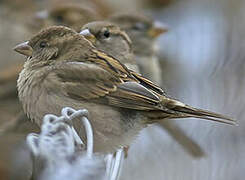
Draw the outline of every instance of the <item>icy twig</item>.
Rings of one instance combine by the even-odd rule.
[[[37,157],[40,156],[44,157],[47,161],[51,162],[50,165],[57,168],[57,167],[61,168],[61,160],[64,160],[64,164],[68,164],[70,163],[65,159],[75,154],[75,145],[85,145],[77,133],[73,126],[73,119],[79,118],[84,126],[87,140],[86,151],[86,155],[89,159],[93,160],[93,132],[91,124],[87,118],[88,114],[88,110],[75,110],[69,107],[66,107],[62,109],[60,118],[52,114],[48,114],[44,116],[40,135],[32,133],[27,136],[27,143],[35,156]],[[123,149],[119,149],[114,156],[112,154],[108,154],[105,159],[106,169],[106,176],[108,180],[118,180],[120,175],[121,170],[124,157]],[[66,169],[70,169],[68,165]],[[80,157],[75,157],[78,159]]]

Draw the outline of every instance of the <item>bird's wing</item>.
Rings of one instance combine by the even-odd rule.
[[[162,89],[160,87],[149,80],[145,78],[136,72],[133,71],[128,69],[128,68],[119,61],[111,56],[108,55],[100,51],[94,50],[93,49],[93,54],[94,55],[90,56],[89,61],[98,65],[107,71],[123,79],[123,81],[135,81],[144,86],[150,90],[155,91],[153,92],[159,94],[163,95],[164,93]]]
[[[151,111],[160,110],[159,118],[167,117],[170,118],[180,118],[193,117],[205,119],[227,123],[234,124],[233,120],[222,115],[199,109],[193,108],[173,99],[168,98],[157,91],[157,87],[150,81],[133,72],[131,72],[117,60],[101,52],[95,50],[93,54],[86,59],[86,63],[79,61],[62,63],[49,74],[50,80],[55,79],[56,86],[64,95],[77,100],[86,100],[116,107],[120,107],[130,109]]]
[[[145,78],[138,73],[131,70],[129,70],[131,74],[134,77],[139,81],[139,83],[148,88],[156,93],[163,95],[165,95],[164,91],[160,88],[162,87],[160,87],[151,81],[149,79]]]
[[[107,104],[112,106],[140,110],[151,110],[158,109],[157,105],[159,104],[160,100],[158,94],[155,93],[147,89],[147,88],[140,84],[126,73],[122,77],[122,73],[114,74],[109,72],[95,64],[84,63],[80,62],[69,62],[58,65],[49,75],[47,79],[54,80],[55,78],[55,87],[64,95],[70,98],[78,100],[88,100],[92,102]]]
[[[106,54],[101,51],[97,51],[96,49],[92,49],[92,53],[90,55],[87,59],[87,61],[97,65],[101,67],[103,69],[114,75],[123,79],[125,80],[123,81],[134,79],[136,80],[131,74],[129,69],[119,61],[113,57]]]

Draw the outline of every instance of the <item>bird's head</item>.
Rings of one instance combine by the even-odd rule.
[[[116,25],[112,23],[105,21],[95,21],[84,25],[80,33],[82,35],[86,38],[97,48],[116,58],[121,59],[122,56],[133,53],[132,52],[132,43],[128,35]]]
[[[120,28],[124,30],[128,34],[132,41],[133,45],[134,52],[137,54],[143,51],[146,51],[151,48],[151,47],[155,41],[155,39],[161,35],[162,34],[168,31],[168,27],[158,22],[153,21],[152,19],[143,15],[139,14],[134,14],[130,13],[126,14],[122,13],[124,14],[116,14],[111,17],[110,20],[116,24],[120,26]]]
[[[87,48],[83,48],[86,46],[91,46],[91,43],[78,33],[71,29],[63,26],[53,26],[48,28],[44,29],[36,35],[31,38],[30,40],[20,44],[15,47],[14,50],[19,53],[25,55],[30,62],[36,63],[40,62],[45,65],[54,63],[58,61],[73,59],[79,58],[85,53]]]

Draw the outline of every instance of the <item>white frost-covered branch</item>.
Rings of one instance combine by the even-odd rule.
[[[122,149],[118,150],[115,156],[111,155],[93,154],[93,134],[92,127],[87,117],[88,113],[87,110],[77,110],[67,107],[62,109],[60,117],[50,114],[46,115],[43,120],[40,134],[29,134],[27,137],[27,143],[34,156],[34,170],[33,175],[34,179],[43,180],[61,180],[65,179],[74,180],[115,180],[119,179],[120,172],[122,165],[124,154]],[[86,133],[86,140],[87,144],[85,145],[83,140],[78,135],[72,124],[74,118],[81,118],[81,125],[84,125]],[[85,146],[87,150],[83,150]]]

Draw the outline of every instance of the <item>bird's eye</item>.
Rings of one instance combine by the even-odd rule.
[[[141,23],[136,23],[133,27],[134,30],[143,30],[147,28],[147,26],[145,24]]]
[[[59,15],[55,17],[56,21],[60,23],[64,21],[64,20],[63,16]]]
[[[109,30],[105,30],[104,33],[104,37],[109,38],[110,36],[110,34]]]
[[[42,42],[39,44],[40,48],[43,48],[47,47],[47,43],[46,42]]]

